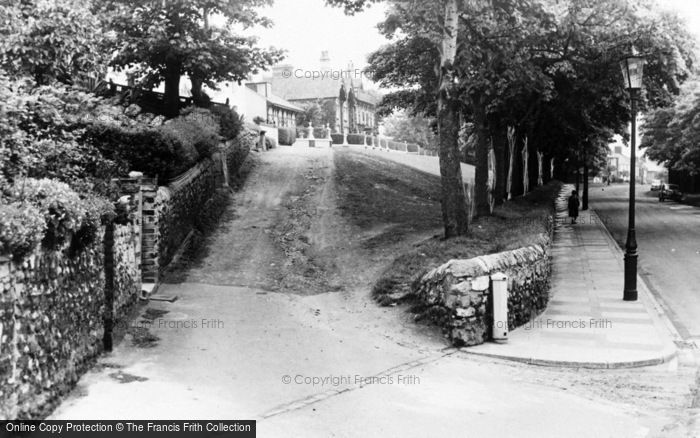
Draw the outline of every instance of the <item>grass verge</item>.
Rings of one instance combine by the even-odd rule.
[[[442,264],[451,259],[466,259],[488,254],[511,250],[530,245],[547,243],[550,235],[551,218],[554,213],[554,201],[561,187],[561,183],[553,182],[536,189],[525,196],[516,198],[496,208],[493,215],[489,217],[478,218],[472,223],[469,235],[445,240],[439,235],[416,244],[408,251],[399,255],[385,271],[375,285],[372,292],[374,298],[382,305],[390,305],[410,300],[412,285],[429,270]]]

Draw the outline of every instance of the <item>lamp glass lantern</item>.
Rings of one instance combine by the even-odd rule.
[[[645,62],[644,58],[636,55],[625,57],[620,63],[620,64],[624,80],[625,87],[631,90],[639,90],[642,86],[643,70]]]

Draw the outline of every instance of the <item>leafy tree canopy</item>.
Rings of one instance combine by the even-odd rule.
[[[257,38],[238,35],[232,29],[271,25],[270,20],[259,15],[257,8],[272,4],[272,0],[246,0],[242,1],[222,0],[136,0],[108,0],[103,9],[112,17],[111,26],[117,33],[120,43],[112,65],[119,69],[128,69],[146,87],[151,87],[165,81],[166,89],[166,104],[177,105],[179,77],[187,73],[192,79],[195,98],[200,93],[202,84],[215,88],[218,81],[242,81],[251,73],[257,73],[259,69],[282,60],[283,52],[273,48],[263,49],[256,46]],[[224,18],[224,25],[210,25],[209,20],[214,16]]]
[[[646,155],[653,160],[663,163],[669,168],[677,170],[686,170],[694,174],[700,173],[700,78],[695,77],[682,87],[681,95],[674,105],[657,109],[646,115],[643,127],[643,137],[641,146],[647,148]]]
[[[94,13],[91,0],[24,0],[15,2],[0,2],[0,65],[7,74],[14,78],[29,76],[39,85],[45,85],[57,81],[67,84],[75,84],[90,78],[102,78],[106,72],[108,47],[111,43],[108,32],[106,32],[100,15]]]

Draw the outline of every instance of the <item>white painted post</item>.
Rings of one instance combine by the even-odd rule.
[[[501,272],[491,275],[493,310],[493,316],[492,337],[494,342],[501,343],[507,342],[508,330],[508,311],[507,307],[508,303],[507,276]]]

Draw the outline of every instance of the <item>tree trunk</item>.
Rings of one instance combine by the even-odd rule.
[[[445,9],[445,29],[442,41],[440,78],[438,94],[438,116],[439,158],[442,194],[442,200],[441,205],[446,238],[464,235],[468,232],[469,224],[469,212],[461,172],[461,162],[458,147],[459,123],[459,113],[456,108],[457,104],[449,101],[447,93],[452,84],[454,59],[456,54],[457,42],[458,17],[457,0],[448,0]]]
[[[190,75],[192,87],[191,91],[194,105],[201,107],[205,107],[209,106],[209,99],[206,98],[202,90],[203,85],[204,81],[202,75],[194,73]]]
[[[495,129],[493,146],[496,159],[496,180],[494,194],[496,205],[502,204],[507,195],[506,191],[509,162],[509,158],[507,152],[507,128],[499,126]]]
[[[165,74],[164,107],[164,112],[167,117],[175,117],[179,115],[179,108],[180,104],[179,93],[179,86],[181,74],[181,65],[176,62],[168,62]]]
[[[582,210],[588,210],[589,190],[588,176],[589,172],[588,166],[586,162],[584,162],[583,175],[583,185],[582,206]]]
[[[580,194],[581,193],[580,188],[581,177],[580,172],[580,166],[581,166],[578,155],[578,152],[577,152],[575,164],[576,168],[575,169],[575,189],[578,194]]]
[[[475,154],[475,192],[476,216],[487,216],[491,215],[491,209],[488,197],[488,157],[489,153],[488,132],[486,125],[486,119],[485,106],[482,98],[479,96],[474,99],[474,119],[477,142]]]

